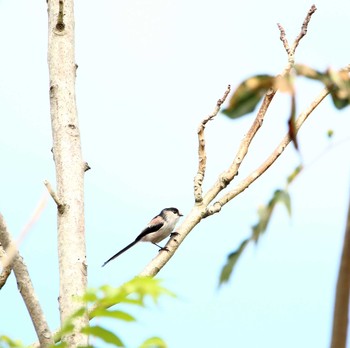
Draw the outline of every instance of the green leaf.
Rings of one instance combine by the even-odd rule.
[[[289,215],[291,215],[291,202],[289,193],[285,190],[276,190],[267,205],[259,207],[258,212],[259,219],[257,223],[252,228],[252,239],[257,243],[259,239],[261,234],[265,232],[267,228],[274,209],[277,203],[281,203],[285,205],[287,209]]]
[[[167,345],[164,340],[158,337],[152,337],[148,339],[141,344],[140,348],[167,348]]]
[[[261,234],[263,234],[267,228],[267,226],[271,216],[273,207],[270,204],[266,205],[268,206],[260,206],[258,209],[258,213],[259,219],[257,223],[252,228],[252,240],[254,240],[256,244],[257,243]]]
[[[107,317],[121,320],[129,322],[133,321],[137,321],[136,320],[134,317],[127,313],[119,310],[108,310],[104,308],[95,308],[91,313],[91,317]]]
[[[175,295],[164,287],[160,286],[161,280],[150,277],[136,277],[128,282],[124,284],[126,292],[135,294],[142,300],[142,304],[145,296],[150,296],[156,304],[158,298],[162,295],[166,295],[170,296],[175,297]]]
[[[294,67],[297,74],[297,75],[306,77],[307,78],[320,81],[321,82],[326,83],[328,80],[327,75],[323,73],[311,68],[308,66],[300,64],[296,64]]]
[[[109,343],[114,345],[118,347],[125,347],[125,346],[119,338],[119,337],[114,334],[114,333],[99,326],[90,326],[82,328],[81,332],[85,334],[100,338],[102,340],[107,343]]]
[[[244,250],[250,240],[250,238],[248,238],[244,240],[236,250],[228,255],[226,262],[221,271],[219,282],[219,286],[223,284],[224,283],[228,282],[235,266],[240,256]]]
[[[287,185],[291,184],[303,169],[303,167],[304,166],[300,165],[298,166],[294,169],[294,170],[287,178]]]
[[[275,81],[275,77],[268,75],[257,75],[252,77],[251,77],[241,83],[235,91],[229,101],[229,106],[225,109],[223,111],[224,114],[231,118],[238,118],[253,111],[263,96],[264,96],[268,89],[272,87]]]
[[[295,70],[297,74],[312,79],[317,80],[323,83],[328,90],[329,90],[334,104],[337,109],[342,109],[350,104],[350,81],[349,72],[346,70],[335,71],[330,69],[323,73],[315,70],[307,66],[303,65],[295,65]]]
[[[284,190],[276,190],[274,193],[274,195],[271,202],[268,204],[271,204],[273,208],[274,208],[277,203],[281,203],[285,206],[287,210],[289,215],[291,215],[291,200],[288,191]]]
[[[97,294],[98,289],[87,289],[85,293],[82,297],[82,301],[86,303],[86,302],[90,302],[90,303],[94,302],[98,299]]]
[[[334,131],[331,129],[330,128],[327,132],[327,136],[328,138],[332,138],[334,134]]]
[[[333,101],[336,108],[341,109],[349,105],[350,103],[350,79],[349,72],[345,70],[337,71],[332,70],[328,70],[327,73],[331,82],[330,90]]]
[[[0,335],[0,347],[3,348],[7,347],[12,348],[24,348],[25,346],[18,340],[14,340],[9,337],[5,335]]]

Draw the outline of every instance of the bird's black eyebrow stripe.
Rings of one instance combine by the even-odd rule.
[[[150,233],[158,231],[164,224],[163,222],[155,225],[149,226],[151,227],[146,227],[138,236],[135,240],[135,241],[139,241],[146,235]]]

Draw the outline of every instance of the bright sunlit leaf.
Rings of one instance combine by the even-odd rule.
[[[91,316],[94,317],[107,317],[121,320],[129,322],[134,321],[135,321],[135,318],[129,314],[125,312],[118,310],[110,310],[103,308],[96,308],[91,312]]]
[[[167,343],[166,345],[165,341],[158,337],[152,337],[148,339],[141,344],[140,348],[167,348]]]
[[[85,334],[99,338],[105,342],[108,343],[112,344],[118,347],[125,347],[125,346],[119,338],[119,337],[114,334],[114,333],[99,326],[89,326],[82,329],[81,332]]]

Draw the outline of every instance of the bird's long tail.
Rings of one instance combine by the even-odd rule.
[[[135,240],[117,253],[106,261],[106,262],[103,263],[102,267],[103,267],[108,263],[119,256],[123,253],[129,249],[137,243],[139,242],[139,240]]]

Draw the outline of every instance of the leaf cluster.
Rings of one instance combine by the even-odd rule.
[[[71,315],[61,328],[55,335],[54,339],[57,344],[53,347],[67,347],[67,343],[63,341],[59,342],[63,336],[73,333],[75,330],[75,319],[88,315],[89,319],[96,318],[107,318],[118,321],[131,322],[135,322],[136,318],[127,311],[111,309],[112,306],[122,303],[130,306],[145,307],[149,299],[156,304],[161,296],[166,295],[174,297],[174,294],[160,285],[160,280],[149,277],[135,277],[135,278],[117,288],[108,285],[104,285],[95,289],[88,289],[84,295],[79,300],[82,304],[81,308]],[[116,333],[99,325],[90,325],[82,328],[80,332],[89,336],[97,338],[102,341],[117,347],[125,347],[127,346]],[[159,337],[150,337],[140,344],[140,348],[166,348],[166,343]],[[24,348],[25,346],[20,342],[18,342],[4,335],[0,337],[0,348]]]
[[[286,208],[290,216],[291,214],[291,202],[290,195],[288,191],[288,187],[294,180],[302,170],[302,166],[298,166],[287,178],[286,183],[286,188],[280,189],[275,190],[267,204],[259,207],[258,212],[258,220],[256,224],[252,226],[251,235],[247,238],[243,240],[236,250],[235,250],[228,255],[226,262],[221,271],[219,282],[219,286],[229,281],[232,274],[234,268],[239,258],[250,242],[254,242],[257,243],[260,237],[266,230],[271,219],[273,212],[275,208],[279,203],[283,204]]]

